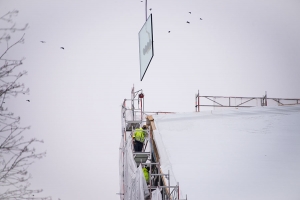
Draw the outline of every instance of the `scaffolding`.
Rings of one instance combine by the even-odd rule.
[[[132,156],[134,160],[136,169],[140,166],[149,168],[149,181],[147,188],[149,192],[149,196],[144,199],[153,199],[152,194],[155,190],[159,190],[161,195],[159,199],[166,200],[184,200],[179,198],[179,184],[177,181],[177,185],[170,185],[170,172],[166,173],[162,172],[159,161],[159,156],[155,142],[153,138],[153,119],[151,114],[162,114],[173,113],[171,112],[144,112],[144,95],[142,90],[134,91],[134,86],[131,91],[131,99],[124,99],[122,106],[121,116],[122,130],[122,141],[120,145],[120,193],[116,193],[120,196],[120,200],[128,200],[127,193],[131,193],[128,189],[127,185],[126,175],[128,167],[124,161],[126,156],[125,153],[126,153],[125,148],[130,146],[130,150],[126,152],[131,152]],[[147,125],[146,135],[142,150],[141,152],[134,152],[132,141],[132,136],[137,128],[141,127],[143,125]],[[139,189],[135,187],[130,189],[131,190],[135,190]],[[137,194],[139,192],[133,191]],[[126,105],[130,105],[129,107]]]
[[[295,105],[300,104],[300,99],[294,98],[268,98],[267,96],[267,92],[261,97],[249,97],[227,96],[201,96],[199,93],[199,89],[198,92],[195,96],[195,110],[196,112],[200,112],[200,106],[218,108],[234,108],[245,107],[266,106],[282,106]],[[201,102],[205,102],[204,104]]]
[[[170,114],[175,112],[147,112],[144,110],[145,100],[143,90],[134,91],[134,86],[131,91],[131,99],[124,99],[121,111],[121,125],[122,138],[120,146],[120,194],[120,200],[126,200],[133,199],[128,194],[138,195],[145,192],[145,199],[158,200],[184,200],[181,199],[179,183],[177,181],[176,185],[171,185],[171,181],[170,172],[163,172],[160,163],[160,158],[156,144],[153,136],[153,132],[156,128],[152,115],[165,114]],[[292,98],[267,98],[267,92],[261,97],[222,96],[201,96],[198,89],[198,92],[195,96],[195,106],[196,112],[200,112],[200,106],[218,108],[235,108],[261,106],[283,106],[300,104],[300,99]],[[136,129],[142,127],[143,125],[147,125],[145,141],[141,152],[134,152],[132,137]],[[149,170],[149,182],[145,186],[147,191],[138,186],[142,181],[136,181],[133,177],[128,175],[128,170],[134,174],[140,167],[147,167]],[[125,159],[129,159],[129,162],[125,162]],[[158,199],[156,194],[160,194]],[[144,179],[144,175],[140,176]],[[154,193],[156,197],[152,197]],[[187,195],[184,199],[187,200]]]

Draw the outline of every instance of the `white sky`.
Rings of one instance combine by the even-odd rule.
[[[20,45],[8,54],[7,58],[26,58],[23,66],[30,74],[22,79],[30,91],[30,96],[20,96],[7,102],[11,110],[22,117],[22,124],[33,127],[27,133],[28,137],[36,136],[46,142],[38,149],[47,151],[47,157],[33,165],[30,169],[33,175],[32,188],[44,188],[43,196],[52,195],[53,199],[118,199],[118,150],[120,138],[120,106],[124,98],[130,98],[130,90],[134,83],[136,89],[143,89],[145,96],[145,111],[194,111],[194,96],[199,88],[201,95],[252,96],[261,96],[267,91],[269,97],[300,98],[299,82],[300,65],[300,2],[296,0],[258,0],[244,1],[230,0],[226,1],[210,0],[168,0],[164,1],[148,0],[148,7],[152,9],[154,32],[154,57],[142,83],[139,79],[138,33],[145,21],[144,4],[137,0],[126,1],[114,0],[109,1],[89,0],[82,1],[70,0],[0,0],[0,15],[17,8],[20,12],[16,20],[18,26],[29,23],[30,27],[26,32],[25,45]],[[45,45],[39,42],[45,40]],[[66,50],[60,50],[61,45]],[[30,104],[25,99],[30,99]]]

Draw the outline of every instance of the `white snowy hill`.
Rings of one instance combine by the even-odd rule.
[[[283,106],[279,107],[257,107],[220,111],[205,111],[197,113],[184,113],[153,116],[156,128],[154,132],[154,139],[159,151],[161,167],[164,173],[170,172],[172,185],[180,184],[181,198],[185,198],[186,193],[188,199],[223,200],[295,200],[300,199],[300,106]]]

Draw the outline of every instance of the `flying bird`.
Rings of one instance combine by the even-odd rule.
[[[64,49],[64,47],[59,47],[62,49]]]
[[[188,20],[186,23],[190,23]]]
[[[202,18],[199,19],[202,20]]]
[[[153,8],[148,9],[151,11],[152,9]]]
[[[170,31],[167,32],[170,33]]]
[[[42,43],[47,43],[44,41],[39,41]]]
[[[31,101],[29,100],[25,100],[29,102]]]
[[[190,14],[192,13],[190,12],[189,12]]]

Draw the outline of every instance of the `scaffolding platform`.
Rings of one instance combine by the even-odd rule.
[[[134,159],[138,166],[139,163],[145,163],[149,158],[150,160],[150,152],[134,152],[133,155]]]
[[[143,122],[140,121],[126,121],[126,131],[132,131],[132,127],[134,129],[139,128],[141,123]]]

